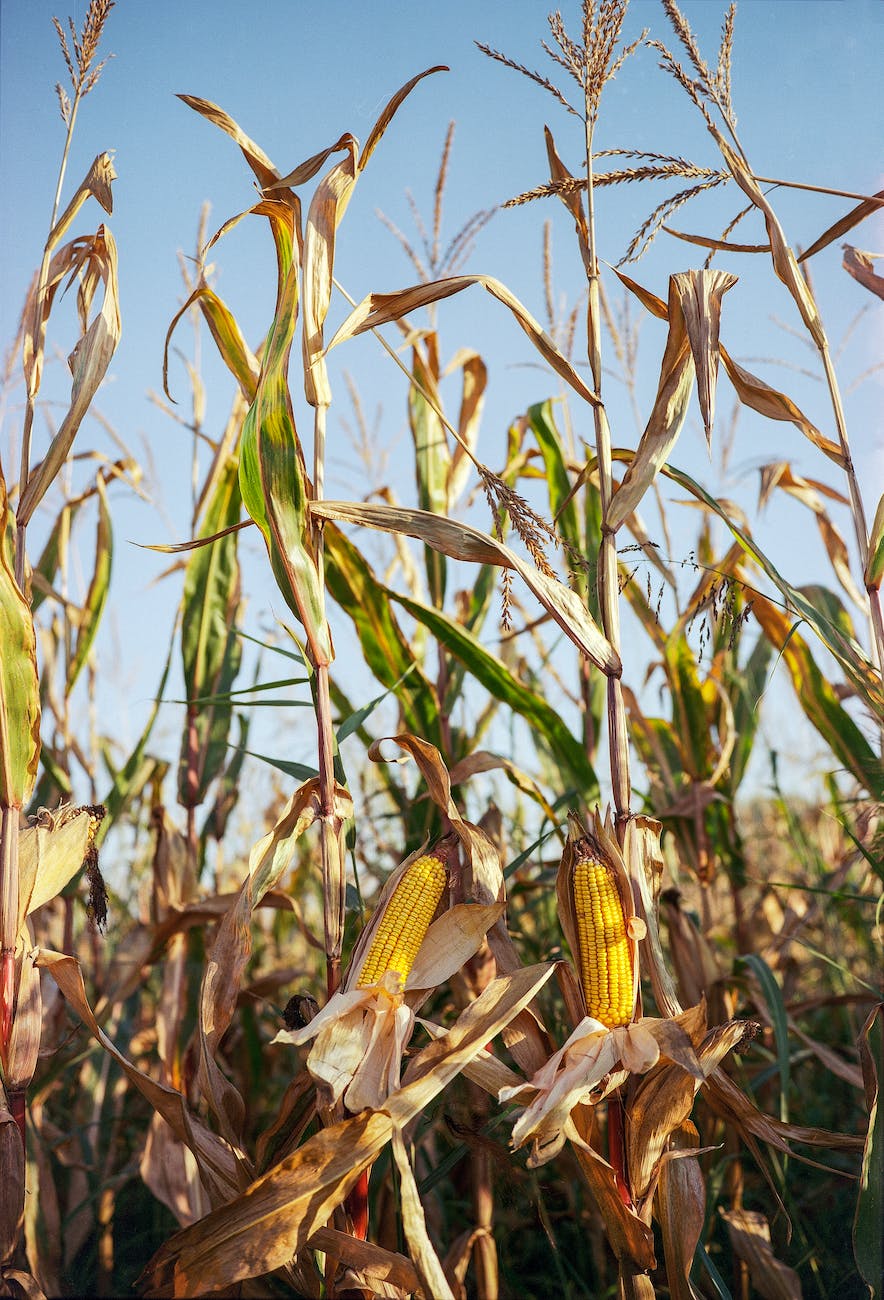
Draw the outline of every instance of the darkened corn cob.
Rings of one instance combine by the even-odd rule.
[[[446,868],[440,857],[426,855],[416,859],[406,870],[385,907],[360,973],[357,988],[377,983],[387,971],[396,971],[404,982],[410,971],[447,884]]]
[[[573,867],[573,905],[577,930],[579,971],[587,1013],[609,1028],[628,1024],[632,1019],[634,1007],[634,987],[631,950],[623,904],[613,871],[606,863],[594,856],[582,856]]]

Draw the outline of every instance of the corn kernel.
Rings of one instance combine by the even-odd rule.
[[[411,969],[447,883],[446,867],[438,857],[426,855],[415,860],[403,875],[386,905],[360,973],[357,988],[377,983],[387,971],[395,971],[404,983]]]

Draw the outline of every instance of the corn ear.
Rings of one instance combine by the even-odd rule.
[[[359,972],[357,988],[377,984],[388,971],[395,971],[404,985],[439,903],[448,880],[445,864],[441,858],[431,853],[419,857],[408,866],[398,881],[393,892],[381,905],[383,911],[371,938],[371,942]]]
[[[612,829],[597,812],[592,818],[592,831],[587,831],[574,813],[569,816],[569,834],[556,882],[560,920],[574,959],[585,1012],[609,1029],[628,1024],[634,1019],[638,989],[638,941],[647,932],[643,921],[636,916],[628,873]]]
[[[610,1028],[631,1022],[634,1006],[634,989],[631,948],[622,901],[612,870],[602,859],[592,855],[579,858],[574,867],[573,876],[574,910],[577,929],[579,975],[588,1014]]]

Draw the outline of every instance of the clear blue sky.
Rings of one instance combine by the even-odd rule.
[[[474,41],[486,42],[532,68],[554,72],[538,43],[547,33],[544,4],[519,0],[436,4],[287,0],[117,0],[101,48],[116,55],[82,108],[69,166],[66,198],[98,151],[115,150],[113,231],[119,247],[123,335],[99,408],[137,455],[152,459],[156,505],[118,500],[113,610],[100,646],[109,668],[106,699],[133,738],[156,682],[178,587],[152,584],[164,562],[124,541],[179,541],[188,534],[190,440],[147,399],[161,385],[163,335],[182,297],[176,253],[192,251],[200,205],[211,201],[210,229],[254,201],[250,173],[233,143],[174,97],[186,91],[217,102],[287,171],[348,129],[363,140],[386,99],[418,70],[443,62],[452,70],[423,82],[402,108],[361,180],[341,231],[337,275],[355,298],[411,282],[411,268],[374,213],[380,207],[413,238],[405,190],[428,215],[440,149],[449,120],[457,123],[446,201],[446,230],[548,178],[542,128],[549,123],[565,160],[579,170],[578,126],[535,86],[478,53]],[[743,0],[738,8],[733,81],[742,142],[757,173],[866,193],[882,188],[880,54],[884,44],[884,7],[876,0]],[[82,23],[86,0],[1,0],[0,34],[0,341],[9,342],[45,236],[63,137],[53,86],[66,75],[50,20],[53,14]],[[742,277],[726,301],[722,336],[732,353],[791,394],[822,429],[832,431],[822,384],[763,357],[817,370],[805,346],[770,318],[798,327],[792,304],[760,259],[719,262]],[[534,363],[531,347],[499,306],[475,290],[438,313],[444,348],[474,347],[488,360],[491,376],[480,454],[493,466],[500,465],[508,420],[557,387]],[[653,150],[717,166],[713,147],[694,109],[643,49],[605,93],[597,146]],[[478,238],[469,269],[495,274],[542,318],[541,237],[544,219],[553,220],[555,287],[571,304],[582,285],[568,219],[561,205],[546,202],[498,213]],[[329,496],[364,492],[339,419],[350,415],[340,368],[352,372],[369,415],[381,404],[380,442],[394,448],[388,473],[401,496],[411,500],[404,388],[389,363],[367,339],[340,351],[331,424]],[[831,466],[792,428],[743,415],[727,479],[710,463],[693,412],[673,461],[752,511],[759,463],[788,458],[797,472],[834,481]],[[215,250],[217,286],[256,345],[272,315],[273,274],[264,223],[244,222]],[[845,387],[882,357],[882,309],[841,270],[837,244],[813,261],[814,281],[829,333],[836,345],[861,307],[869,309],[839,360]],[[794,582],[829,580],[809,513],[785,501],[756,526],[759,537]],[[871,513],[884,482],[881,373],[848,397],[855,454]],[[601,256],[617,261],[636,226],[667,189],[635,186],[599,195]],[[844,200],[779,191],[774,201],[792,242],[806,245],[852,204]],[[665,298],[667,274],[701,264],[694,250],[663,235],[631,274]],[[681,213],[676,226],[715,235],[740,204],[731,189]],[[229,409],[232,387],[204,340],[208,433],[219,433]],[[708,57],[714,60],[725,5],[712,0],[685,0],[684,8]],[[649,410],[663,342],[660,326],[648,321],[642,329],[641,410]],[[653,0],[632,0],[626,36],[644,28],[673,45],[662,7]],[[7,455],[20,423],[21,389],[10,392],[0,445],[7,477],[15,477]],[[257,563],[249,617],[254,628],[278,602]],[[608,387],[616,441],[631,445],[637,436],[626,403]],[[74,340],[72,302],[52,319],[49,341],[65,355]],[[676,511],[674,550],[688,551],[696,524],[694,512]],[[870,221],[846,237],[863,248],[882,248],[882,224]],[[69,390],[61,362],[47,372],[45,394],[61,401]],[[108,447],[101,428],[87,421],[79,445]],[[186,372],[173,362],[172,387],[188,411]],[[83,210],[77,228],[94,228],[102,216],[95,207]],[[719,409],[725,418],[732,399],[723,381]],[[761,239],[759,226],[744,224],[742,239]],[[577,30],[577,9],[567,6],[565,24]],[[303,404],[296,411],[304,432],[311,426]],[[45,443],[45,425],[37,425],[37,452]]]

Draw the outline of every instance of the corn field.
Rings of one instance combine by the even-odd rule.
[[[442,212],[454,127],[445,136],[430,215],[414,241],[383,217],[408,266],[401,286],[350,299],[335,270],[353,190],[418,98],[430,104],[444,67],[422,69],[380,106],[369,134],[303,142],[306,159],[285,172],[219,103],[181,94],[191,148],[220,131],[249,204],[213,228],[204,210],[164,341],[162,410],[193,443],[192,512],[175,544],[140,537],[177,610],[143,694],[153,701],[141,734],[125,743],[100,705],[122,502],[148,493],[146,468],[117,435],[117,459],[89,446],[124,324],[112,206],[121,185],[110,149],[72,186],[66,163],[79,119],[99,105],[115,28],[114,0],[90,0],[82,22],[55,20],[64,139],[50,224],[4,370],[0,496],[0,1296],[574,1298],[882,1297],[882,969],[884,737],[884,485],[862,481],[851,447],[852,389],[814,291],[813,267],[835,260],[865,332],[884,287],[873,253],[845,241],[884,207],[884,193],[830,189],[826,159],[807,181],[758,175],[740,137],[731,79],[737,7],[723,8],[720,47],[704,50],[675,0],[641,9],[652,25],[634,34],[626,0],[588,0],[538,26],[538,68],[480,44],[489,96],[500,78],[520,78],[536,102],[547,171],[504,207],[536,213],[543,248],[536,304],[472,267],[478,234],[508,211],[470,214],[445,248]],[[707,485],[745,435],[742,420],[766,437],[757,512],[798,505],[820,537],[825,570],[809,585],[757,539],[757,518]],[[611,81],[629,78],[638,58],[676,94],[704,152],[697,162],[663,139],[658,153],[597,144]],[[451,335],[451,300],[483,300],[533,357],[536,398],[502,430],[482,418],[492,378],[483,355]],[[750,336],[728,320],[747,263],[765,276],[820,383],[808,414],[770,365],[749,369]],[[228,234],[238,225],[274,256],[260,337],[251,338],[217,285]],[[388,400],[407,416],[408,498],[391,479],[347,352],[385,370]],[[793,191],[839,198],[843,215],[800,248],[776,209]],[[646,193],[645,219],[609,265],[603,190]],[[60,417],[44,397],[61,312],[77,313],[69,398]],[[583,279],[559,305],[552,260],[552,213],[575,246]],[[228,416],[221,429],[204,424],[203,349],[223,365]],[[810,737],[790,785],[764,727]],[[673,268],[664,287],[643,280],[642,255],[667,240]],[[342,456],[367,490],[338,500],[327,489]],[[709,458],[683,460],[685,423],[699,418]],[[670,527],[688,511],[692,542],[681,553]]]

